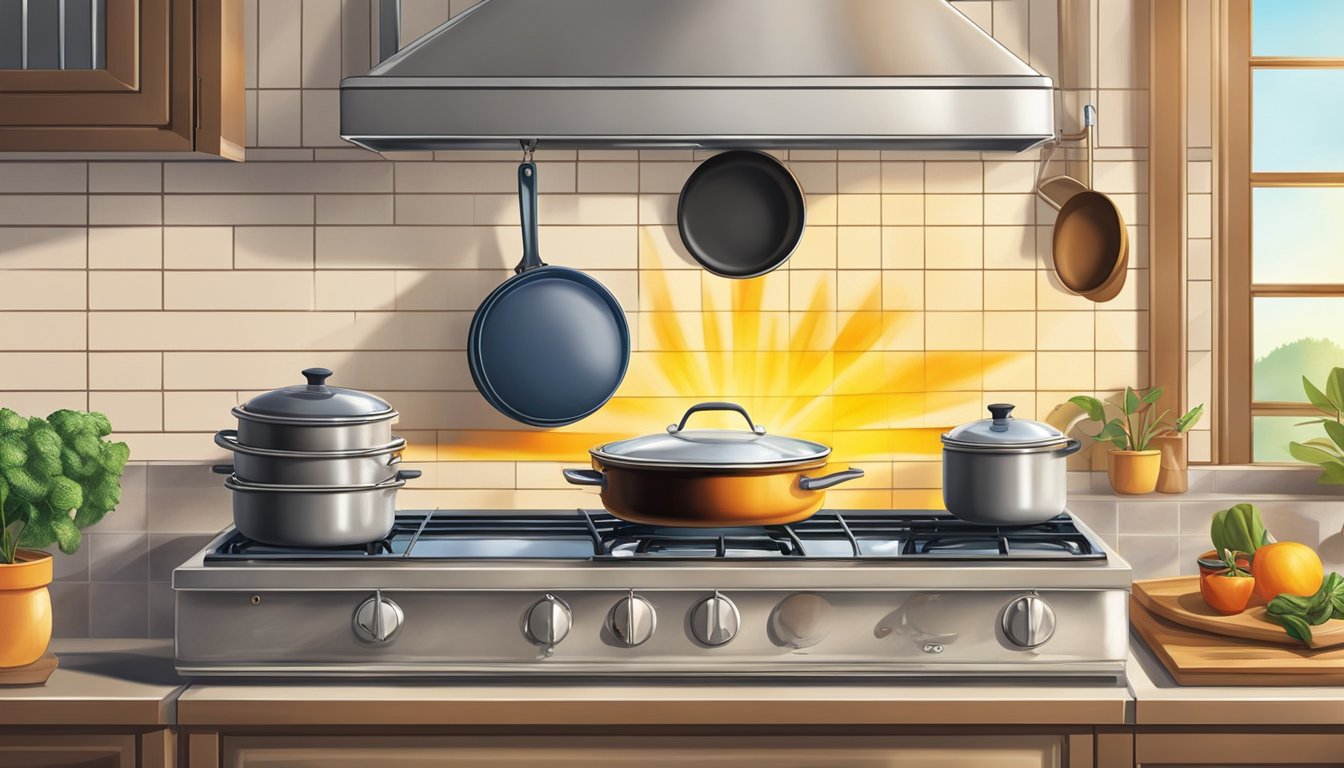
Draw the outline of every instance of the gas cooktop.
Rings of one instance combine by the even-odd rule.
[[[489,514],[436,511],[400,513],[391,533],[383,539],[360,547],[302,549],[260,544],[235,531],[204,555],[207,565],[229,565],[276,561],[384,561],[388,560],[539,559],[590,560],[664,558],[798,558],[817,559],[894,558],[922,560],[1103,560],[1107,557],[1100,543],[1065,514],[1039,525],[1003,528],[967,523],[945,514],[921,512],[820,512],[805,521],[789,525],[727,528],[666,528],[626,522],[604,512],[578,510],[572,513]]]
[[[1121,681],[1128,647],[1127,593],[1131,569],[1090,530],[1067,513],[1034,527],[998,528],[964,523],[942,512],[825,510],[803,522],[781,526],[703,529],[658,527],[624,522],[603,512],[580,510],[497,513],[443,510],[399,513],[391,535],[364,547],[294,550],[251,541],[230,527],[175,571],[177,669],[187,676],[597,679],[662,678],[993,678]]]

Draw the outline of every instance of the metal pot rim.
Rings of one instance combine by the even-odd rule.
[[[304,418],[289,416],[284,417],[253,413],[246,410],[244,406],[235,406],[232,410],[232,414],[241,421],[250,421],[259,423],[300,426],[347,426],[373,424],[396,418],[399,414],[395,409],[377,415]]]
[[[391,442],[368,448],[326,451],[294,451],[261,447],[244,444],[237,441],[237,430],[221,430],[215,434],[215,443],[228,451],[262,457],[281,459],[333,459],[370,457],[394,453],[405,449],[407,442],[403,437],[394,435]]]
[[[406,480],[396,476],[380,483],[374,484],[341,486],[311,485],[289,485],[250,483],[240,479],[234,474],[225,479],[225,487],[231,491],[249,493],[273,492],[282,493],[349,493],[401,488],[406,484]]]
[[[720,463],[704,463],[642,459],[605,453],[601,447],[589,450],[591,456],[601,462],[603,466],[630,469],[641,469],[672,472],[679,471],[711,471],[736,472],[756,470],[768,470],[772,473],[777,472],[814,469],[825,465],[831,449],[827,448],[816,457],[773,462],[741,463],[734,464]]]
[[[1024,444],[1002,445],[992,445],[967,443],[951,440],[944,433],[942,440],[944,450],[976,454],[1020,454],[1053,452],[1070,444],[1070,438],[1065,437],[1047,442]]]

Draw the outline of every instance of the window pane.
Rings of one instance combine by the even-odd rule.
[[[1344,4],[1337,0],[1254,0],[1252,14],[1252,56],[1312,57],[1344,56],[1344,36],[1339,33],[1344,27]]]
[[[1286,462],[1299,463],[1288,453],[1288,444],[1293,441],[1300,442],[1325,435],[1323,427],[1319,424],[1300,426],[1295,426],[1313,417],[1306,416],[1273,416],[1263,417],[1257,416],[1252,419],[1253,439],[1253,462]]]
[[[1313,298],[1255,298],[1253,304],[1254,314],[1252,396],[1255,401],[1308,402],[1301,382],[1304,375],[1319,387],[1323,386],[1325,378],[1333,367],[1344,366],[1344,297]]]
[[[1340,126],[1344,124],[1344,70],[1261,69],[1253,71],[1252,96],[1252,170],[1261,172],[1322,171],[1344,171],[1344,141],[1340,140]]]
[[[1259,284],[1288,283],[1344,283],[1344,188],[1286,188],[1257,188],[1253,190],[1253,282]]]

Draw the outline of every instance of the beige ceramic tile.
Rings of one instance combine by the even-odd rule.
[[[1005,161],[1003,162],[988,162],[984,164],[984,192],[996,194],[1030,194],[1034,192],[1037,167],[1036,162]]]
[[[171,431],[204,431],[217,429],[219,424],[229,422],[231,409],[239,403],[238,393],[233,391],[171,391],[163,393],[163,411],[164,429]]]
[[[296,147],[302,145],[302,107],[301,90],[260,90],[257,95],[258,126],[257,135],[257,147]]]
[[[991,226],[1020,226],[1033,224],[1034,214],[1038,200],[1033,194],[991,194],[984,197],[984,224]]]
[[[1035,353],[1027,352],[1018,353],[1001,357],[986,363],[983,376],[985,387],[998,390],[1034,390],[1036,383],[1036,364]]]
[[[882,169],[880,164],[868,162],[843,162],[837,164],[838,191],[843,194],[878,194],[882,192]]]
[[[1148,346],[1148,312],[1108,311],[1096,313],[1096,350],[1134,350],[1139,351],[1146,350]]]
[[[1102,90],[1099,96],[1097,124],[1099,147],[1142,147],[1148,144],[1148,104],[1146,91]]]
[[[172,310],[305,310],[313,308],[313,274],[309,272],[269,271],[233,272],[185,271],[164,273],[164,308]]]
[[[885,194],[881,196],[882,212],[881,223],[885,226],[920,226],[924,224],[925,210],[925,199],[922,195],[914,194]]]
[[[1096,375],[1095,388],[1100,391],[1113,391],[1122,389],[1126,386],[1145,388],[1149,385],[1147,355],[1141,352],[1125,351],[1098,351],[1096,355]]]
[[[465,195],[403,194],[395,196],[395,220],[398,225],[471,225],[474,220],[474,196]]]
[[[351,312],[265,311],[232,312],[225,311],[131,312],[92,313],[90,320],[90,348],[96,350],[156,351],[197,350],[338,350],[355,349],[369,339],[357,335],[355,317]],[[418,313],[444,325],[450,325],[435,313]],[[239,273],[246,275],[272,275],[277,273]],[[227,334],[219,333],[221,327],[229,328]]]
[[[106,414],[114,429],[119,432],[149,432],[163,429],[163,406],[162,395],[159,391],[145,392],[129,392],[95,391],[89,393],[89,408]]]
[[[988,312],[984,314],[984,349],[989,350],[1029,350],[1034,348],[1036,336],[1036,312]]]
[[[925,312],[926,326],[925,335],[927,348],[931,350],[978,350],[983,348],[983,325],[982,316],[976,312]]]
[[[882,221],[882,196],[874,194],[867,195],[849,194],[838,195],[838,214],[837,223],[843,226],[867,226],[880,225]]]
[[[260,194],[295,193],[384,193],[393,191],[393,164],[379,162],[252,162],[250,157],[247,163],[170,163],[165,166],[165,190],[170,193],[255,193]],[[308,150],[272,150],[281,153],[301,152],[307,154]]]
[[[316,310],[392,310],[396,304],[395,272],[353,271],[327,271],[316,272]]]
[[[93,227],[88,230],[88,256],[90,269],[159,269],[162,265],[162,230],[157,227]]]
[[[88,356],[88,376],[90,389],[123,390],[159,390],[162,385],[162,355],[158,352],[91,352]]]
[[[0,175],[0,193],[40,194],[65,192],[84,193],[87,189],[86,163],[68,162],[5,162],[5,172]]]
[[[1213,340],[1212,336],[1214,321],[1212,310],[1213,305],[1212,284],[1207,281],[1192,281],[1187,283],[1187,315],[1188,319],[1187,346],[1188,350],[1213,350]]]
[[[833,194],[807,194],[805,198],[805,203],[807,222],[807,226],[835,226],[838,221],[838,210],[841,196]]]
[[[1070,312],[1037,312],[1037,350],[1089,350],[1094,348],[1094,317],[1096,313],[1088,311],[1074,311]]]
[[[342,0],[302,0],[301,73],[303,88],[333,88],[337,86],[341,77],[341,46],[335,43],[340,39]]]
[[[838,265],[840,269],[874,269],[882,266],[882,231],[881,227],[838,227],[837,232],[837,247]]]
[[[640,176],[640,185],[639,189],[641,193],[654,193],[679,194],[687,179],[698,165],[692,162],[641,162],[639,170]]]
[[[94,162],[88,166],[88,186],[90,193],[159,193],[162,188],[162,165],[158,163],[136,162]]]
[[[1148,3],[1141,0],[1106,0],[1098,4],[1098,74],[1100,87],[1107,89],[1122,89],[1145,88],[1148,84]]]
[[[384,225],[393,223],[394,215],[394,195],[344,195],[317,195],[316,200],[316,223],[321,224],[346,225]]]
[[[63,226],[84,225],[87,221],[87,197],[80,195],[0,195],[0,225],[41,226]]]
[[[83,389],[86,378],[86,366],[85,355],[80,352],[0,352],[0,370],[5,371],[3,387],[6,391],[33,391]]]
[[[1029,59],[1029,25],[1030,7],[1029,0],[995,0],[993,7],[993,32],[995,39],[1009,49],[1019,58],[1025,61]]]
[[[837,273],[837,310],[878,312],[883,309],[882,302],[883,293],[882,272],[875,270],[842,270]]]
[[[6,311],[0,319],[8,327],[19,331],[0,335],[0,349],[18,351],[37,351],[82,350],[86,348],[86,332],[87,318],[84,312],[56,312],[52,311],[26,312]],[[40,333],[26,332],[27,329],[40,329]]]
[[[1213,224],[1211,203],[1213,195],[1205,194],[1188,194],[1187,199],[1187,235],[1192,238],[1208,238],[1212,236],[1212,228]]]
[[[1187,277],[1191,280],[1209,280],[1212,276],[1212,255],[1211,240],[1205,239],[1192,239],[1187,241]]]
[[[89,273],[89,308],[93,310],[135,310],[160,309],[162,305],[162,273],[157,271],[124,271],[100,270]]]
[[[927,310],[979,310],[983,308],[983,271],[928,270],[925,274],[925,301]]]
[[[973,194],[932,194],[925,197],[925,223],[929,225],[981,225],[983,221],[983,196]]]
[[[161,197],[157,195],[91,195],[88,199],[88,217],[90,225],[157,225],[162,223],[163,214]]]
[[[924,163],[918,162],[882,162],[881,167],[881,193],[886,194],[922,194],[924,190]]]
[[[340,137],[339,102],[339,91],[331,88],[321,90],[303,90],[301,99],[302,121],[301,139],[303,147],[346,147],[347,143]]]
[[[790,269],[835,269],[837,264],[837,227],[807,226],[797,247],[788,262]]]
[[[924,229],[920,227],[883,227],[881,231],[882,263],[883,269],[922,269],[924,265]]]
[[[239,269],[303,269],[313,267],[313,229],[309,227],[236,227],[234,231],[234,266]]]
[[[639,189],[639,164],[632,162],[591,162],[577,164],[577,192],[582,193],[637,193]]]
[[[230,269],[233,263],[233,229],[229,227],[166,227],[162,229],[163,243],[163,268],[168,269]]]
[[[939,162],[925,164],[924,179],[924,191],[929,194],[952,194],[965,193],[978,194],[984,191],[984,165],[979,162]]]
[[[86,278],[84,272],[66,271],[21,270],[9,272],[4,275],[5,290],[0,291],[0,310],[82,310],[86,308]]]
[[[978,227],[927,227],[925,231],[925,246],[927,257],[927,267],[932,270],[945,269],[978,269],[982,267],[984,250],[983,229]]]
[[[914,270],[887,270],[882,273],[883,310],[902,311],[923,310],[925,293],[924,283],[928,273]]]
[[[190,195],[170,195],[164,197],[164,223],[171,225],[261,225],[312,224],[314,215],[313,195],[214,195],[210,194]]]
[[[298,88],[301,84],[301,38],[302,0],[259,0],[258,76],[257,83],[260,88]]]
[[[996,270],[984,273],[984,307],[988,310],[1035,310],[1036,273],[1030,270]]]
[[[44,268],[49,269],[83,269],[87,262],[87,230],[81,227],[50,228],[46,227],[0,227],[0,269]]]
[[[1068,390],[1089,391],[1093,389],[1095,378],[1094,363],[1094,353],[1090,351],[1037,351],[1037,381],[1042,382],[1050,382],[1050,386]]]

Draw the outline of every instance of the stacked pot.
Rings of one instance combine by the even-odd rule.
[[[420,471],[398,469],[405,440],[392,434],[391,424],[398,414],[388,403],[368,393],[325,385],[333,371],[322,367],[303,370],[307,383],[264,393],[233,409],[239,428],[216,432],[215,442],[234,454],[234,464],[214,466],[214,472],[230,475],[224,484],[232,492],[235,527],[252,540],[275,545],[301,547],[327,547],[363,544],[386,537],[395,522],[395,492]]]

